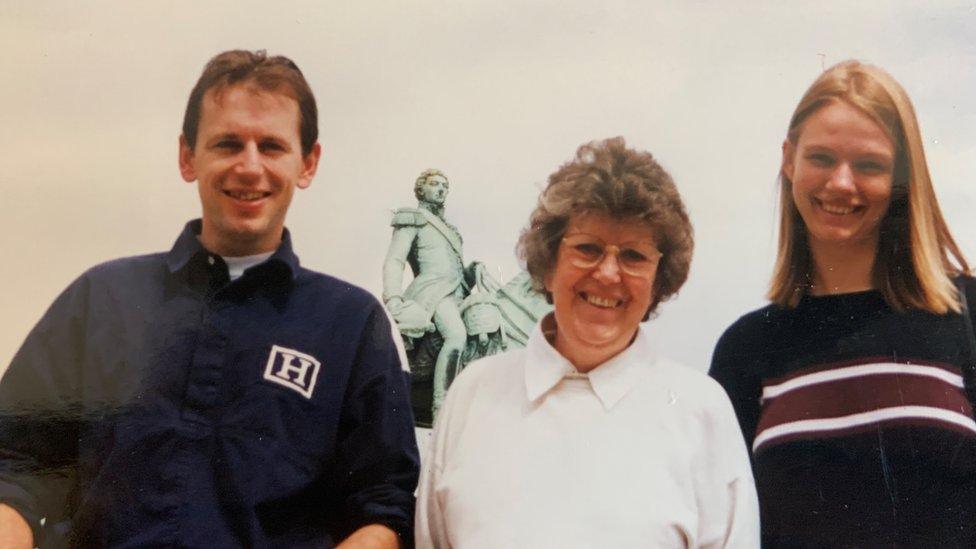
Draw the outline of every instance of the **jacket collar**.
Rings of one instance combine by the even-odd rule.
[[[202,219],[195,219],[188,222],[167,255],[166,262],[171,274],[183,269],[195,255],[208,253],[199,241],[198,236],[202,228]],[[295,280],[299,271],[299,260],[293,251],[289,232],[286,227],[283,231],[281,243],[266,263],[274,262],[287,268],[291,280]]]
[[[634,341],[623,351],[586,374],[580,374],[571,363],[550,344],[543,331],[550,327],[555,327],[554,318],[550,312],[533,330],[526,347],[526,360],[524,371],[527,394],[530,401],[535,401],[541,398],[551,390],[565,377],[586,377],[595,393],[607,411],[613,408],[631,389],[654,363],[656,354],[650,345],[649,338],[643,325],[639,325]]]

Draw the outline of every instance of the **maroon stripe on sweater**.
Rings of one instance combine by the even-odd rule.
[[[940,379],[919,375],[889,373],[891,374],[874,374],[836,380],[799,387],[765,402],[757,429],[757,433],[778,425],[804,420],[842,417],[885,408],[904,406],[923,406],[943,409],[971,417],[973,412],[970,402],[961,389]]]

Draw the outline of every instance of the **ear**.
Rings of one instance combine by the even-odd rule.
[[[792,182],[793,178],[794,164],[796,149],[795,145],[787,138],[783,141],[782,148],[781,176],[787,181]]]
[[[321,146],[319,143],[315,143],[312,148],[312,149],[303,159],[303,170],[297,183],[298,188],[304,189],[309,187],[316,173],[318,164],[321,154]]]
[[[552,286],[553,272],[551,271],[545,275],[542,279],[545,293],[551,296],[552,292]],[[554,266],[551,268],[553,269],[556,267]]]
[[[197,178],[194,166],[194,151],[188,144],[182,133],[179,138],[179,152],[178,154],[179,168],[182,178],[189,183],[194,182]]]

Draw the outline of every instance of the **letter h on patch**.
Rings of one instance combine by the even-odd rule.
[[[314,356],[273,344],[263,377],[268,380],[294,390],[310,399],[314,389],[321,364]]]

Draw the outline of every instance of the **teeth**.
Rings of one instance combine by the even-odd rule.
[[[855,209],[855,207],[845,207],[833,206],[825,204],[821,202],[819,205],[823,210],[829,213],[837,215],[846,215],[852,213]]]
[[[239,200],[250,201],[259,199],[266,195],[264,194],[266,193],[253,191],[249,192],[243,191],[227,191],[227,194],[232,197]]]
[[[608,308],[613,308],[618,306],[622,302],[619,300],[604,298],[584,294],[584,297],[588,303],[599,307]]]

